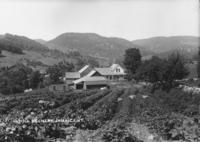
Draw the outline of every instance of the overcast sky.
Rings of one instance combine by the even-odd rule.
[[[34,39],[38,39],[39,38],[47,40],[51,39],[65,32],[92,32],[105,36],[121,37],[130,40],[152,37],[153,36],[191,35],[199,36],[199,5],[198,0],[0,0],[0,34],[9,33],[27,36]]]

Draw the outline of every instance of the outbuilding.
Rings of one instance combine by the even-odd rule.
[[[70,90],[70,87],[66,84],[53,84],[49,86],[49,91],[52,92],[65,92]]]
[[[94,89],[98,88],[107,87],[109,86],[109,84],[106,78],[101,76],[95,77],[90,77],[87,76],[83,77],[77,80],[73,81],[74,85],[74,89],[85,89],[83,90],[90,89]]]
[[[79,72],[66,72],[65,75],[64,79],[63,77],[65,83],[68,85],[70,85],[74,83],[72,82],[80,78],[81,76]]]

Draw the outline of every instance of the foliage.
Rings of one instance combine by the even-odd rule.
[[[6,50],[13,53],[19,54],[23,54],[23,53],[22,49],[17,46],[16,45],[5,42],[3,39],[0,39],[0,50]]]
[[[77,59],[77,61],[75,65],[76,65],[76,69],[79,70],[80,69],[87,64],[91,66],[92,67],[99,67],[99,62],[96,60],[97,59],[91,56],[81,56],[81,55],[75,59]]]
[[[77,51],[70,51],[68,54],[68,56],[73,57],[81,57],[81,54]]]
[[[127,131],[125,126],[123,125],[114,125],[110,127],[105,130],[102,135],[102,140],[105,142],[142,142],[142,141],[137,139],[137,138],[133,136]]]
[[[103,141],[131,142],[140,142],[133,134],[133,133],[127,130],[129,124],[133,122],[138,124],[142,123],[149,128],[150,132],[156,133],[166,139],[171,140],[186,140],[191,141],[199,139],[199,106],[200,96],[198,95],[185,93],[178,89],[171,89],[169,93],[161,90],[157,90],[152,94],[148,92],[144,89],[131,86],[133,88],[120,88],[114,87],[110,89],[102,90],[74,91],[61,93],[57,92],[49,92],[48,89],[37,90],[24,94],[17,94],[15,98],[12,94],[7,101],[0,101],[2,108],[2,114],[12,119],[25,118],[33,113],[32,117],[38,117],[42,119],[48,118],[49,119],[66,119],[81,120],[70,124],[60,123],[57,126],[51,123],[38,124],[39,130],[43,130],[44,137],[58,138],[66,138],[66,134],[63,130],[68,129],[70,126],[90,132],[98,132],[102,134],[101,137]],[[27,129],[23,130],[24,133],[31,131],[31,136],[37,136],[37,135],[33,129],[34,124],[30,123]],[[39,103],[39,100],[44,100],[50,102],[55,102],[56,105],[52,108],[49,104],[44,107]],[[8,121],[7,126],[11,124],[12,121]],[[130,95],[134,95],[134,98],[130,98]]]
[[[153,90],[155,89],[156,85],[162,87],[163,89],[168,91],[176,85],[174,80],[178,80],[182,79],[188,75],[189,73],[186,67],[185,68],[185,63],[183,57],[182,57],[179,53],[170,55],[167,60],[158,58],[159,57],[151,57],[153,58],[149,60],[144,62],[138,69],[136,72],[135,76],[134,74],[135,79],[140,80],[144,80],[149,82],[154,83]]]
[[[0,49],[19,54],[23,54],[23,50],[29,50],[43,52],[48,52],[49,50],[47,46],[46,48],[46,46],[39,43],[35,41],[22,36],[13,35],[9,34],[5,34],[0,40]]]
[[[30,88],[33,88],[34,89],[38,87],[39,86],[39,82],[40,84],[43,80],[41,75],[39,71],[36,71],[32,72],[29,78],[30,82]]]
[[[181,90],[177,89],[173,89],[168,93],[164,91],[160,90],[155,91],[155,93],[151,94],[149,94],[149,97],[142,101],[142,100],[137,99],[137,100],[132,108],[134,109],[134,116],[137,120],[138,122],[143,123],[148,126],[148,127],[151,131],[156,133],[160,135],[165,139],[170,140],[188,140],[192,141],[198,137],[199,138],[200,138],[199,131],[197,127],[199,126],[199,104],[200,98],[198,95],[192,94],[183,93]]]
[[[167,138],[173,140],[177,140],[194,141],[199,141],[200,139],[200,134],[199,125],[198,121],[194,120],[190,118],[182,117],[178,116],[180,117],[174,116],[176,117],[172,118],[165,123],[165,131],[168,133]]]
[[[97,129],[99,128],[108,121],[113,119],[114,116],[117,111],[118,107],[117,107],[118,105],[117,98],[124,94],[123,90],[120,90],[116,89],[103,98],[101,99],[86,111],[86,121],[90,123],[87,123],[87,128],[94,129],[92,130]]]
[[[24,89],[29,88],[28,81],[29,75],[32,71],[32,69],[25,66],[21,64],[17,64],[17,65],[11,67],[6,70],[2,71],[1,73],[0,88],[0,92],[3,94],[8,94],[19,93],[24,91]]]
[[[136,73],[137,68],[140,66],[141,62],[141,55],[139,49],[134,48],[130,48],[125,51],[124,60],[124,65],[127,70],[128,74],[128,79],[132,79],[132,75]]]
[[[29,89],[30,88],[34,89],[40,86],[40,88],[43,81],[43,79],[39,71],[34,71],[30,68],[22,64],[18,64],[7,68],[2,69],[0,73],[1,80],[0,81],[0,92],[3,94],[12,94],[24,92],[25,89]]]
[[[200,48],[199,46],[198,56],[197,60],[198,62],[197,66],[197,70],[198,78],[200,78]]]
[[[31,136],[23,134],[22,134],[19,132],[14,132],[14,134],[12,134],[0,135],[0,142],[14,142],[12,141],[19,142],[37,142],[35,138]]]
[[[85,62],[83,58],[84,57],[79,57],[81,58],[77,58],[76,66],[76,70],[78,70],[82,68],[85,64]]]
[[[160,81],[161,82],[163,80],[166,68],[166,64],[167,64],[166,60],[158,58],[159,57],[154,56],[149,60],[144,61],[144,62],[137,70],[135,76],[134,74],[135,78],[135,79],[139,80],[143,80],[153,83]]]
[[[22,50],[29,50],[43,52],[47,52],[49,51],[48,47],[35,41],[23,36],[19,36],[10,34],[5,34],[1,41],[0,42],[1,43],[5,45],[7,44],[11,46],[15,46],[13,47],[18,48]]]
[[[152,96],[158,101],[156,102],[161,102],[161,103],[169,108],[174,112],[179,113],[181,113],[187,116],[193,116],[197,115],[199,110],[199,106],[200,96],[198,95],[185,93],[178,89],[173,89],[168,93],[164,92],[160,90],[155,91],[155,92]]]
[[[59,63],[49,67],[47,70],[47,72],[50,76],[50,82],[53,83],[60,83],[61,81],[61,79],[60,78],[64,76],[65,72],[73,71],[74,69],[74,65],[71,63],[69,63],[65,61],[61,62],[59,62]]]
[[[99,67],[99,63],[95,58],[90,56],[86,56],[85,58],[85,62],[91,66],[92,67]]]
[[[189,73],[186,67],[185,66],[184,58],[178,53],[177,53],[170,55],[167,61],[167,68],[164,76],[165,86],[167,89],[171,89],[173,86],[174,80],[178,80],[182,79],[188,75]]]

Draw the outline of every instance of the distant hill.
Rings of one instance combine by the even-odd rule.
[[[49,49],[46,45],[36,42],[36,41],[23,36],[14,35],[10,34],[6,34],[1,36],[0,37],[0,48],[1,52],[0,61],[0,67],[8,66],[12,66],[18,63],[21,63],[26,64],[35,68],[41,68],[58,63],[59,61],[66,60],[70,62],[75,62],[76,59],[68,54],[62,52],[57,50]]]
[[[171,37],[155,37],[146,39],[136,40],[132,41],[132,43],[143,47],[144,48],[153,51],[153,52],[161,57],[166,57],[170,54],[177,51],[181,53],[186,56],[191,58],[192,57],[196,54],[197,54],[198,49],[200,41],[200,39],[199,37],[189,36],[173,36]]]
[[[112,61],[117,58],[121,57],[124,55],[124,51],[129,48],[140,48],[143,55],[148,55],[153,53],[148,50],[143,48],[133,44],[133,43],[127,40],[121,38],[109,37],[104,37],[94,33],[64,33],[52,40],[48,41],[46,45],[47,45],[51,48],[60,50],[66,52],[73,50],[78,51],[84,55],[89,55],[94,57],[108,59]]]
[[[179,52],[184,55],[188,58],[192,58],[197,54],[199,43],[200,38],[199,37],[189,36],[182,36],[160,37],[155,37],[146,39],[136,40],[135,40],[131,42],[127,40],[122,38],[110,37],[106,37],[93,33],[65,33],[47,42],[46,44],[49,48],[56,49],[66,52],[68,52],[72,50],[78,51],[84,55],[89,55],[98,58],[103,58],[112,61],[123,57],[124,53],[125,50],[129,48],[139,48],[144,59],[149,59],[152,55],[156,55],[164,58],[171,54],[175,52]]]
[[[45,53],[49,51],[49,48],[46,46],[37,42],[34,40],[28,38],[24,36],[21,36],[9,34],[6,34],[0,37],[0,49],[2,50],[6,50],[13,53],[21,54],[24,52],[22,52],[23,50],[30,51],[34,51],[42,53]]]
[[[41,39],[33,40],[23,36],[14,35],[10,34],[0,35],[0,67],[5,66],[10,66],[20,62],[33,65],[44,66],[51,65],[63,60],[75,63],[79,62],[80,65],[84,57],[89,56],[96,60],[100,62],[100,65],[107,65],[115,61],[122,61],[123,59],[124,51],[129,48],[139,48],[141,52],[144,59],[149,59],[153,55],[157,55],[161,57],[166,57],[173,52],[179,51],[190,58],[197,54],[199,42],[199,37],[185,36],[163,37],[156,37],[145,39],[130,41],[121,38],[111,37],[104,37],[94,33],[65,33],[49,41],[46,41]]]
[[[46,41],[42,39],[35,39],[35,41],[41,44],[45,45],[47,41]]]

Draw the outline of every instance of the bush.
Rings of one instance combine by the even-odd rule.
[[[175,80],[179,80],[185,78],[189,73],[189,72],[185,66],[185,62],[182,56],[178,53],[177,54],[173,54],[169,56],[167,60],[156,57],[155,56],[150,60],[145,61],[137,70],[135,75],[134,75],[137,80],[144,80],[150,82],[154,84],[153,87],[152,91],[153,93],[156,88],[156,86],[157,86],[163,90],[168,91],[176,86]]]
[[[108,128],[103,132],[102,136],[102,140],[105,142],[142,142],[142,141],[138,139],[134,136],[131,135],[126,129],[124,125],[116,125],[112,126]]]

